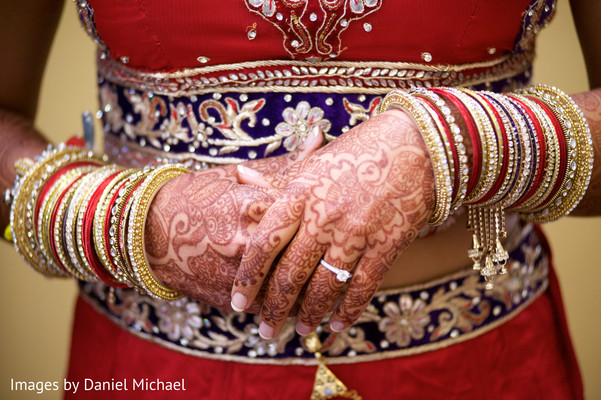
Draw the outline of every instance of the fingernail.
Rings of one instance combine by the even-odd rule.
[[[237,165],[237,170],[238,168],[239,173],[249,176],[254,177],[259,175],[259,172],[253,169],[246,167],[242,165]]]
[[[340,332],[345,329],[345,324],[341,322],[337,321],[334,321],[330,323],[330,329],[335,332]]]
[[[314,125],[310,130],[309,134],[307,137],[299,147],[299,150],[304,150],[308,148],[306,147],[311,147],[319,135],[320,134],[320,130],[318,125]]]
[[[319,125],[314,125],[311,130],[310,134],[312,139],[316,138],[321,134],[321,130]]]
[[[231,305],[232,309],[237,312],[243,312],[247,305],[247,297],[242,294],[237,292],[232,296]]]
[[[274,334],[274,328],[268,325],[264,322],[261,322],[259,328],[259,335],[264,339],[269,339],[273,338]]]
[[[297,322],[296,327],[296,331],[299,335],[304,336],[309,334],[310,332],[311,334],[312,329],[311,327],[306,325],[301,322]]]

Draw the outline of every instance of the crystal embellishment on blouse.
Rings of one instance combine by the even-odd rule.
[[[206,62],[210,61],[210,58],[205,56],[199,56],[198,58],[197,56],[197,61],[203,64],[208,63]]]
[[[316,0],[312,2],[305,0],[244,0],[247,9],[251,12],[257,14],[270,23],[276,26],[283,34],[283,47],[294,59],[315,60],[322,60],[327,57],[336,57],[344,49],[340,33],[349,26],[352,21],[358,20],[380,9],[383,0]],[[372,23],[365,23],[362,28],[367,32],[372,31]]]
[[[431,62],[432,60],[432,56],[431,54],[427,52],[423,52],[421,55],[422,59],[427,62]]]
[[[255,39],[257,34],[256,27],[257,24],[255,22],[252,26],[248,26],[247,29],[247,36],[248,40],[253,40]]]

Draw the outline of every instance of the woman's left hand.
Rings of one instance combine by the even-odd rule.
[[[184,295],[207,303],[213,306],[227,308],[231,302],[231,289],[244,247],[263,214],[275,199],[276,190],[238,183],[235,165],[225,165],[176,177],[168,182],[158,191],[151,204],[145,226],[145,244],[146,256],[153,273],[162,283]],[[267,174],[283,170],[306,157],[321,146],[323,136],[310,136],[296,151],[284,155],[245,162],[246,166]],[[249,306],[246,311],[256,313],[260,310],[261,299],[259,295],[254,306]]]
[[[252,303],[265,279],[269,280],[261,311],[260,335],[270,339],[278,334],[304,288],[302,304],[297,316],[296,328],[299,334],[307,334],[314,330],[330,310],[335,309],[329,321],[332,331],[341,331],[357,320],[370,301],[396,257],[413,241],[427,221],[434,207],[434,181],[432,167],[425,144],[414,122],[401,110],[390,110],[361,124],[281,173],[273,176],[267,176],[246,168],[239,169],[241,182],[280,189],[279,196],[260,221],[245,249],[232,289],[232,308],[242,310]],[[352,274],[348,286],[343,273],[338,274],[320,264],[320,260]],[[271,266],[281,252],[277,265]]]

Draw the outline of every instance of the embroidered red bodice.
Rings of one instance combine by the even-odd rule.
[[[246,61],[286,59],[308,60],[398,61],[439,64],[458,64],[489,60],[516,49],[516,42],[525,30],[537,30],[537,26],[524,26],[524,13],[542,12],[545,0],[466,0],[460,1],[438,0],[417,1],[413,0],[185,0],[172,1],[152,0],[89,0],[101,45],[105,45],[112,59],[120,59],[131,67],[154,71],[164,71]]]

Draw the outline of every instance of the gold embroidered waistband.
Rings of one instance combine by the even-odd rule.
[[[532,225],[526,225],[516,237],[515,246],[507,265],[508,273],[499,277],[492,290],[486,290],[477,271],[465,270],[431,282],[400,289],[382,291],[372,301],[355,325],[340,333],[329,332],[325,322],[317,331],[323,344],[321,352],[328,360],[328,364],[338,364],[377,360],[412,355],[442,348],[479,336],[497,327],[515,316],[535,300],[548,287],[548,257]],[[82,284],[82,295],[94,308],[131,333],[176,351],[199,357],[256,364],[315,365],[317,361],[301,336],[295,333],[293,320],[288,321],[277,338],[262,340],[258,333],[258,317],[215,308],[188,298],[172,302],[156,300],[132,290],[111,289],[99,283]]]
[[[231,91],[252,92],[278,91],[293,92],[357,92],[373,94],[384,94],[393,89],[404,88],[415,86],[472,86],[514,77],[520,74],[527,74],[534,57],[534,52],[511,53],[490,61],[452,65],[439,65],[399,62],[371,61],[324,61],[316,62],[284,60],[268,60],[203,67],[167,72],[145,72],[127,66],[117,60],[110,59],[99,54],[98,65],[99,74],[105,79],[113,83],[137,90],[172,96],[185,96],[199,94]]]

